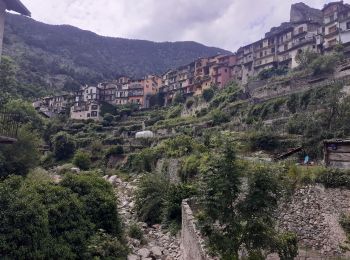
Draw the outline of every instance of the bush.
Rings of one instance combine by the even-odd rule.
[[[143,239],[143,233],[141,229],[138,225],[134,223],[135,224],[132,224],[129,228],[129,233],[128,231],[129,237],[136,239],[141,240]]]
[[[27,174],[30,169],[35,167],[38,165],[40,156],[38,151],[39,141],[37,134],[30,129],[26,126],[25,126],[21,128],[20,127],[18,135],[17,142],[11,145],[0,145],[0,178],[5,177],[12,174],[19,175],[23,175]]]
[[[203,91],[202,95],[204,100],[207,102],[211,101],[214,96],[215,93],[213,89],[211,88],[207,89],[203,90]]]
[[[227,114],[220,110],[217,109],[213,111],[211,117],[212,115],[213,124],[215,125],[219,125],[223,123],[229,122],[229,118]]]
[[[136,193],[136,203],[135,203],[138,216],[141,221],[145,222],[150,225],[156,224],[157,223],[161,223],[162,219],[162,215],[164,199],[168,188],[168,182],[161,177],[152,175],[147,175],[141,179],[141,180]]]
[[[278,254],[281,260],[287,260],[294,259],[297,257],[298,253],[298,240],[296,234],[288,232],[289,233],[284,233],[277,236],[275,240],[276,240],[275,245],[275,250]]]
[[[84,259],[126,259],[129,252],[129,248],[117,238],[110,235],[101,230],[99,230],[95,235],[90,238],[88,247],[84,255]]]
[[[172,107],[167,114],[167,118],[169,119],[174,118],[181,116],[182,108],[182,106],[174,106],[176,107]]]
[[[261,132],[257,132],[252,134],[249,136],[249,144],[250,150],[255,151],[257,150],[272,151],[279,147],[280,143],[278,137],[270,133]]]
[[[183,182],[186,182],[194,177],[198,174],[199,170],[200,163],[200,159],[198,156],[194,155],[191,155],[185,158],[181,167],[181,178]]]
[[[182,215],[181,206],[183,200],[193,197],[197,192],[192,186],[181,184],[177,185],[173,184],[168,187],[164,200],[163,208],[162,212],[163,216],[163,221],[168,227],[172,226],[173,231],[180,230],[181,226]]]
[[[71,157],[74,153],[76,148],[76,143],[73,137],[67,133],[63,132],[59,132],[59,133],[54,136],[53,136],[52,140],[53,150],[55,156],[57,160],[63,160],[71,158]]]
[[[86,215],[91,221],[97,229],[104,229],[107,233],[121,237],[122,233],[121,222],[117,213],[117,207],[115,195],[112,186],[101,177],[91,173],[92,174],[76,175],[69,174],[62,180],[61,185],[64,187],[68,188],[78,196],[83,203]]]
[[[115,156],[124,154],[124,150],[122,146],[116,146],[109,148],[106,153],[106,158],[109,158],[111,156]]]
[[[183,104],[185,102],[185,98],[183,94],[177,92],[174,97],[173,102],[174,105],[181,104]]]
[[[88,170],[90,168],[91,164],[90,154],[86,152],[80,150],[78,151],[77,151],[73,159],[73,164],[78,167],[82,170]]]
[[[337,169],[329,169],[329,170],[320,176],[317,180],[317,182],[324,184],[326,188],[338,188],[342,187],[349,188],[350,190],[350,171],[341,170]]]
[[[186,105],[187,109],[189,109],[194,105],[195,101],[193,99],[189,99],[186,101]]]

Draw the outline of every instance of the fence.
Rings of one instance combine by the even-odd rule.
[[[17,136],[19,121],[19,115],[15,113],[11,113],[6,111],[7,110],[0,110],[0,136],[8,138],[16,138]]]

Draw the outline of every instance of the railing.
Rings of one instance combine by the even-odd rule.
[[[15,138],[17,137],[19,122],[19,114],[14,113],[10,113],[5,110],[0,110],[0,136],[7,138]]]

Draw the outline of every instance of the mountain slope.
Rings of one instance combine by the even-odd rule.
[[[4,45],[4,54],[13,58],[18,66],[18,78],[25,83],[45,86],[47,90],[56,89],[68,88],[77,83],[86,83],[109,79],[122,75],[126,75],[134,77],[141,77],[149,73],[162,73],[169,69],[186,64],[199,57],[211,56],[220,53],[230,53],[222,49],[209,47],[193,42],[158,43],[147,41],[105,37],[67,25],[54,26],[45,24],[23,16],[8,14],[6,23]]]

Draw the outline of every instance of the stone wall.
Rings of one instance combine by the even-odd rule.
[[[196,223],[195,219],[194,214],[191,208],[191,200],[184,200],[182,204],[182,220],[181,243],[181,247],[183,260],[213,260],[206,253],[204,247],[204,241],[201,236],[199,231],[196,227]]]
[[[179,174],[181,165],[180,160],[181,159],[172,159],[164,158],[157,161],[156,169],[156,173],[165,177],[171,182],[174,183],[179,183],[181,180]]]
[[[259,83],[257,82],[251,82],[247,85],[245,89],[249,93],[251,98],[256,101],[260,102],[275,98],[284,96],[289,95],[294,93],[303,92],[310,89],[318,88],[330,85],[340,83],[338,84],[348,85],[350,82],[350,69],[343,71],[338,71],[333,75],[326,76],[320,77],[306,77],[288,80],[276,81],[263,81]]]
[[[314,252],[318,252],[320,256],[326,256],[330,257],[341,256],[349,260],[350,255],[346,255],[339,247],[346,242],[346,235],[341,227],[339,223],[339,219],[342,213],[350,213],[350,190],[342,189],[327,189],[322,185],[311,185],[300,189],[295,192],[291,199],[286,201],[280,205],[279,212],[279,227],[284,230],[295,232],[298,236],[300,248],[305,248]]]

